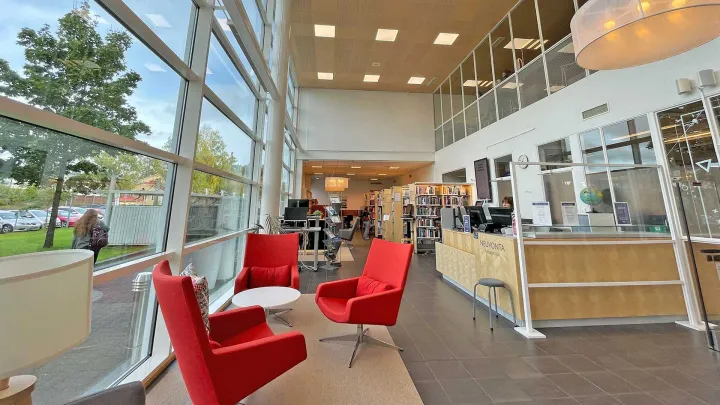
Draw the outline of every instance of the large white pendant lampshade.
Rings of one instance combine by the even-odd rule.
[[[590,0],[580,8],[571,21],[572,38],[578,64],[586,69],[601,70],[620,69],[655,62],[679,54],[708,42],[720,36],[720,0]]]

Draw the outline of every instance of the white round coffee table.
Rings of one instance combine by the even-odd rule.
[[[289,308],[282,308],[282,306],[287,305],[299,299],[301,295],[300,291],[293,288],[285,287],[260,287],[246,290],[234,295],[231,302],[238,307],[260,306],[264,308],[267,315],[272,315],[279,320],[289,326],[293,325],[279,315],[292,310]]]

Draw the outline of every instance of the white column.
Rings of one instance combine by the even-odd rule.
[[[278,30],[272,57],[276,63],[277,74],[274,80],[278,90],[278,99],[271,99],[269,115],[269,126],[267,134],[267,141],[261,207],[260,223],[264,224],[268,215],[277,216],[279,210],[283,147],[284,141],[285,115],[285,107],[287,91],[287,82],[289,55],[289,32],[291,4],[291,0],[276,0],[275,7]]]

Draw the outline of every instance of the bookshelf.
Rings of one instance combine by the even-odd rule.
[[[402,213],[401,218],[402,234],[400,242],[404,244],[413,244],[413,236],[415,232],[413,224],[413,218],[412,214],[414,205],[412,203],[409,184],[401,187],[402,193]]]
[[[377,197],[378,191],[371,191],[364,194],[365,204],[364,208],[369,214],[371,223],[370,230],[370,234],[374,236],[376,228],[377,201]]]
[[[470,204],[471,185],[462,183],[415,183],[408,185],[411,203],[414,207],[411,239],[416,253],[435,252],[435,242],[440,241],[442,237],[442,233],[440,221],[440,208],[450,208]]]

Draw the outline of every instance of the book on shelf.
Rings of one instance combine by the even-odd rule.
[[[442,194],[445,195],[452,195],[463,196],[467,195],[467,191],[466,187],[459,185],[453,185],[449,186],[446,185],[442,186]]]
[[[417,185],[416,188],[416,195],[425,194],[432,195],[436,194],[436,186],[432,185]]]

